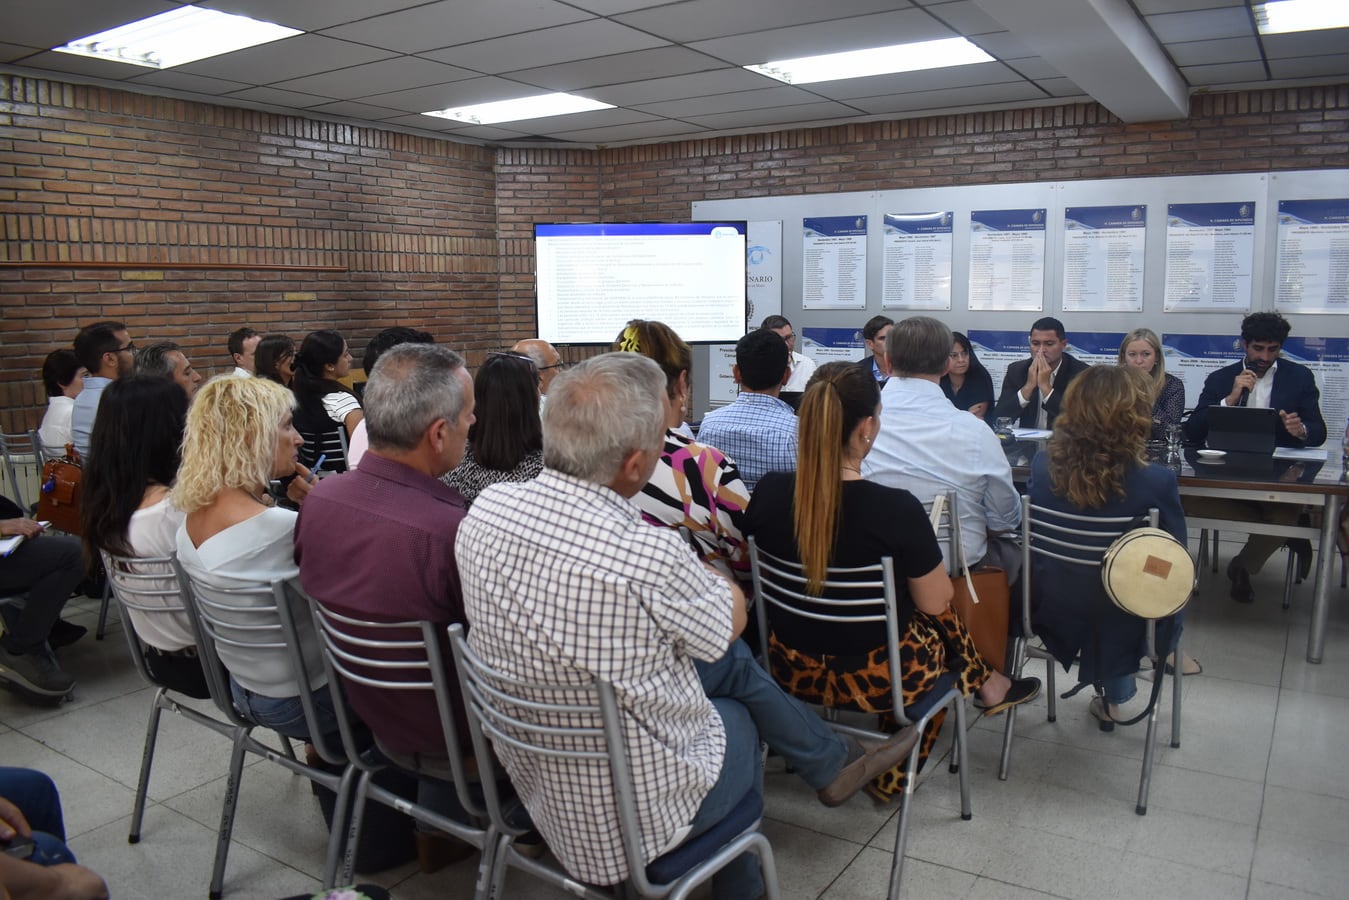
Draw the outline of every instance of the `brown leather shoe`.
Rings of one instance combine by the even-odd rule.
[[[848,760],[833,781],[817,792],[818,798],[824,805],[834,807],[841,805],[881,774],[906,760],[920,737],[920,731],[911,725],[885,740],[847,737],[850,747]]]
[[[1230,596],[1233,601],[1245,604],[1254,603],[1255,596],[1251,582],[1250,573],[1233,558],[1227,569],[1227,576],[1231,581]]]

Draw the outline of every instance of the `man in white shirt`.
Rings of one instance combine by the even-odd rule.
[[[765,318],[760,328],[774,332],[783,338],[789,349],[790,378],[781,389],[782,393],[800,393],[804,391],[809,380],[816,369],[815,360],[795,351],[795,334],[791,322],[781,315],[772,315]]]
[[[261,340],[261,335],[253,329],[248,327],[242,327],[231,333],[228,338],[227,346],[235,366],[231,374],[241,377],[252,377],[255,372],[255,352],[258,344]]]
[[[971,564],[985,563],[1006,569],[1010,584],[1020,570],[1021,554],[1015,539],[999,535],[1016,531],[1020,523],[1020,500],[1012,479],[1011,469],[997,437],[981,419],[954,407],[941,390],[940,381],[947,369],[953,338],[949,327],[934,318],[920,316],[906,319],[892,326],[887,341],[887,354],[892,375],[882,390],[880,430],[863,464],[863,476],[881,484],[906,490],[923,502],[929,502],[939,493],[956,490],[965,558]]]

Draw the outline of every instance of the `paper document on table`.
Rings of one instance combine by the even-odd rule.
[[[0,539],[0,558],[7,558],[24,542],[25,538],[22,534]]]
[[[1323,448],[1301,448],[1277,447],[1273,452],[1273,457],[1277,459],[1286,459],[1312,461],[1326,461],[1328,452]]]
[[[1020,440],[1040,440],[1047,439],[1052,435],[1052,431],[1048,429],[1042,429],[1019,427],[1013,427],[1011,430],[1014,437]]]

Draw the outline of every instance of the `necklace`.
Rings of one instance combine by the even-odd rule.
[[[842,471],[847,472],[852,472],[856,474],[860,477],[861,475],[860,468],[856,468],[848,466],[841,466]]]

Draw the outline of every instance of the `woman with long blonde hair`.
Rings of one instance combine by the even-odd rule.
[[[963,621],[949,608],[953,591],[940,548],[922,504],[909,492],[861,479],[861,464],[879,430],[880,392],[874,377],[854,364],[839,361],[821,366],[809,382],[801,403],[798,471],[769,473],[757,486],[748,513],[748,529],[765,552],[802,563],[809,592],[820,596],[828,567],[868,567],[890,556],[895,568],[905,703],[914,702],[946,671],[957,672],[965,694],[975,693],[987,716],[1028,701],[1039,693],[1038,679],[1009,680],[979,657]],[[804,628],[797,619],[774,622],[770,611],[770,666],[777,680],[807,702],[880,714],[888,713],[891,699],[889,662],[884,627],[875,623],[843,624],[815,622]],[[902,765],[882,775],[868,790],[885,800],[904,789]],[[937,737],[944,715],[933,717],[924,736],[920,758],[925,760]]]
[[[1121,344],[1117,361],[1118,366],[1134,368],[1148,375],[1154,398],[1152,413],[1152,438],[1159,439],[1166,437],[1167,426],[1179,425],[1185,409],[1185,391],[1183,382],[1177,377],[1166,372],[1161,342],[1155,332],[1146,328],[1139,328],[1128,333]]]
[[[1108,517],[1143,516],[1154,506],[1160,513],[1159,525],[1183,544],[1188,537],[1175,474],[1170,468],[1146,462],[1145,445],[1152,425],[1153,383],[1148,373],[1134,367],[1093,366],[1075,377],[1066,390],[1048,447],[1034,458],[1028,490],[1032,504],[1065,513]],[[1101,682],[1104,694],[1092,699],[1090,711],[1109,732],[1120,717],[1119,706],[1134,697],[1139,660],[1145,655],[1145,621],[1118,609],[1106,598],[1098,572],[1037,555],[1032,569],[1032,614],[1035,632],[1066,671],[1079,656],[1079,683]],[[1180,615],[1158,621],[1157,639],[1163,647],[1173,646],[1180,629]],[[1198,672],[1198,664],[1187,658],[1186,667]]]

